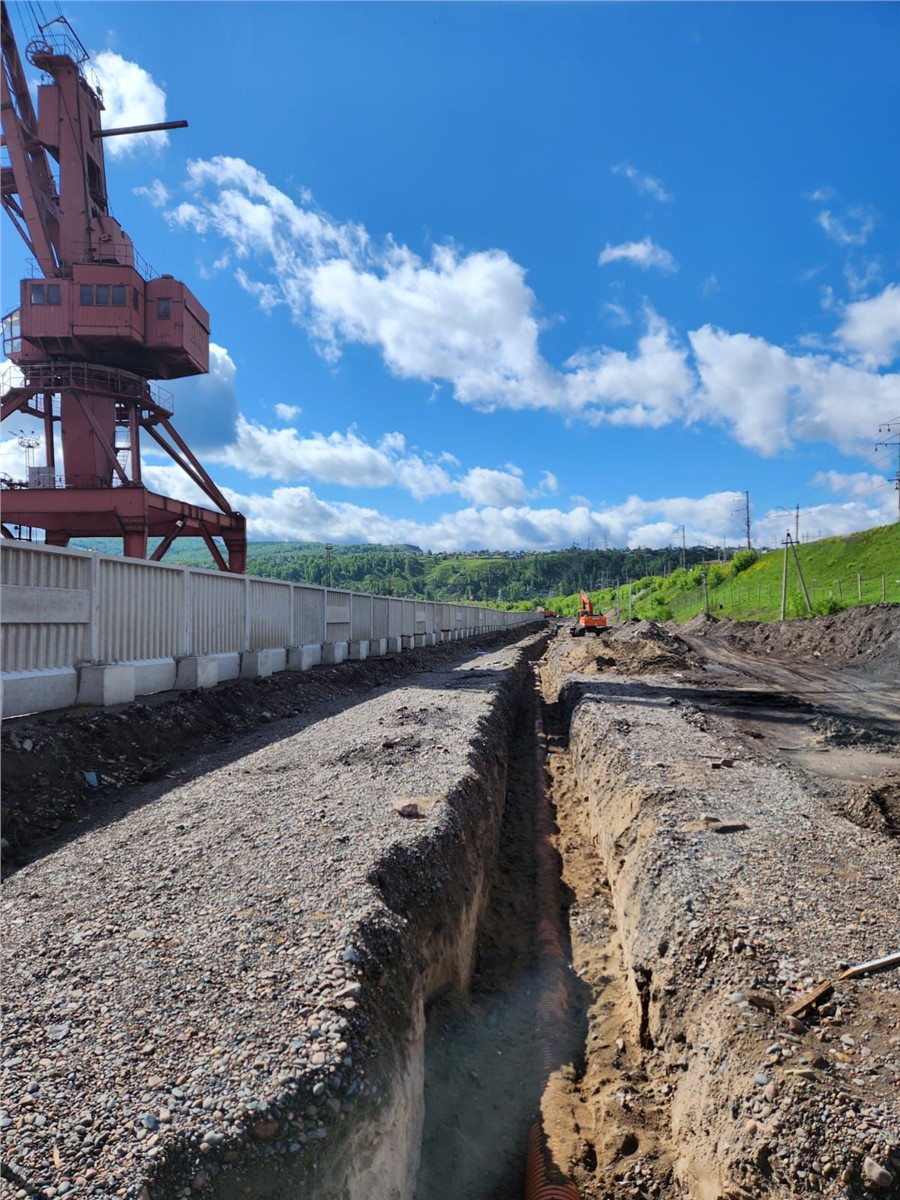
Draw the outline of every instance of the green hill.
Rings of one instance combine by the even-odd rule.
[[[423,553],[417,546],[353,545],[289,542],[250,542],[248,546],[248,574],[372,593],[531,608],[543,603],[545,596],[575,590],[581,586],[600,587],[651,573],[666,574],[681,562],[681,549],[584,549],[574,546],[569,549],[535,553],[483,550],[465,553]],[[165,557],[165,563],[211,568],[215,565],[201,540],[186,539],[173,545]],[[108,554],[121,554],[121,541],[117,539],[74,540],[73,545]],[[708,546],[687,548],[684,559],[690,567],[709,555]]]
[[[741,620],[767,621],[780,619],[785,552],[781,549],[761,554],[745,550],[736,551],[729,563],[711,562],[657,577],[646,576],[623,588],[591,592],[595,607],[607,612],[618,610],[620,615],[661,620],[686,620],[707,608],[714,615]],[[885,602],[900,604],[900,523],[853,534],[823,539],[797,547],[797,563],[788,551],[785,609],[789,618],[810,615],[797,567],[798,561],[814,615],[821,615],[855,605]],[[558,596],[548,601],[548,606],[570,616],[578,610],[578,595]]]

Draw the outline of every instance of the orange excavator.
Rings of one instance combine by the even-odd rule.
[[[583,637],[589,631],[597,635],[607,629],[607,619],[602,613],[594,614],[592,601],[586,592],[581,589],[580,594],[581,605],[575,624],[570,631],[572,637]]]

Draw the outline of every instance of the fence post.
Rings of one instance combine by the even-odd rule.
[[[861,574],[857,573],[857,587],[858,601],[862,602],[862,597]]]
[[[882,603],[886,602],[886,577],[885,573],[882,573],[881,580],[882,587],[881,588],[881,595]]]
[[[840,580],[837,581],[838,595],[839,599],[842,603],[843,598],[842,595],[842,584]]]
[[[245,575],[243,592],[244,600],[244,627],[242,651],[250,649],[251,631],[251,601],[250,578]]]
[[[100,572],[101,564],[100,555],[95,552],[91,559],[89,647],[88,657],[90,662],[97,663],[100,657],[100,630],[101,626],[100,597]]]
[[[183,609],[181,627],[181,643],[180,654],[185,657],[192,653],[193,630],[192,625],[192,575],[190,567],[184,567],[183,572]]]

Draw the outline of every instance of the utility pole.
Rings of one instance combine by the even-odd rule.
[[[681,527],[682,535],[682,542],[681,565],[682,569],[686,569],[686,536],[684,523]]]
[[[800,507],[799,502],[797,502],[795,512],[795,543],[799,543],[800,540],[799,535],[799,527]]]
[[[900,522],[900,418],[879,425],[879,433],[896,434],[894,441],[887,439],[876,442],[875,447],[876,451],[880,448],[896,448],[898,453],[898,460],[897,473],[895,477],[895,486],[898,496],[898,522]]]
[[[744,491],[745,503],[745,516],[746,532],[747,548],[752,550],[751,539],[750,504],[749,499],[749,491]]]

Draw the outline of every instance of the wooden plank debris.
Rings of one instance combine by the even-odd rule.
[[[834,989],[834,985],[828,981],[821,983],[794,1002],[784,1010],[784,1016],[800,1017],[811,1008],[830,997]]]

